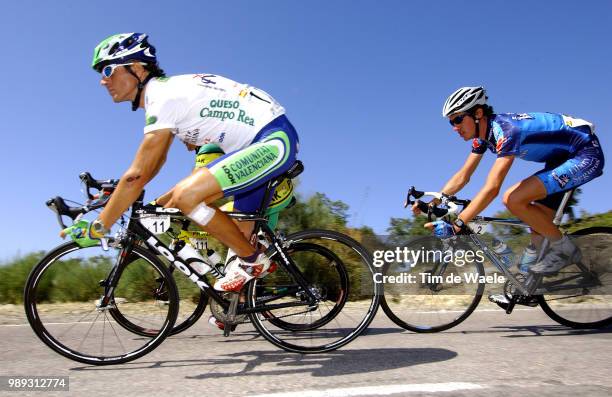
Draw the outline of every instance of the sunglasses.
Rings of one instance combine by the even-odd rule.
[[[463,120],[469,114],[464,114],[462,115],[456,116],[455,118],[448,120],[452,127],[453,126],[461,124]]]
[[[110,78],[114,72],[117,67],[122,66],[126,66],[134,64],[135,63],[126,63],[122,64],[112,64],[106,65],[103,69],[102,67],[101,73],[104,78]],[[138,64],[145,65],[144,63],[140,63]]]

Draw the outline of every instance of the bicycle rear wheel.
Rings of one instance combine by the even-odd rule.
[[[269,256],[279,264],[279,268],[273,273],[262,279],[253,280],[249,285],[247,292],[247,304],[249,308],[268,309],[250,315],[251,321],[257,330],[270,342],[288,351],[303,353],[314,353],[330,351],[346,345],[360,335],[367,327],[375,316],[379,302],[380,286],[373,281],[375,271],[371,261],[371,255],[358,242],[347,236],[337,232],[321,230],[308,230],[288,236],[285,241],[286,249],[282,253],[272,252]],[[280,257],[286,254],[290,256],[307,282],[311,291],[321,297],[311,308],[305,304],[307,300],[304,291],[285,268],[281,264]],[[270,305],[295,302],[295,307],[274,308]],[[267,290],[269,295],[261,293]]]
[[[344,306],[348,297],[349,287],[349,275],[341,259],[329,249],[323,246],[311,243],[295,243],[288,249],[288,253],[296,263],[310,263],[313,268],[309,268],[309,272],[325,272],[325,281],[320,276],[315,288],[322,294],[325,305],[324,311],[320,309],[315,313],[303,310],[298,314],[296,309],[291,310],[283,316],[279,310],[261,312],[267,321],[281,329],[297,331],[313,330],[325,325],[334,319]],[[304,298],[300,287],[288,277],[283,277],[279,274],[257,282],[256,293],[258,304],[271,303],[283,300],[287,301],[288,295]],[[272,254],[271,259],[277,259],[276,255]]]
[[[177,318],[174,326],[169,336],[175,335],[184,331],[195,324],[204,313],[208,300],[208,296],[202,291],[180,271],[175,271],[176,268],[158,256],[157,258],[164,262],[172,275],[177,288],[179,298],[179,302]],[[160,330],[153,327],[149,324],[140,324],[138,321],[134,322],[129,319],[130,314],[124,315],[122,312],[123,306],[119,304],[114,309],[110,311],[111,316],[123,327],[138,335],[145,336],[155,336]],[[149,295],[149,300],[158,304],[165,304],[168,300],[167,292],[165,288],[166,279],[162,277],[158,277],[154,282],[157,284],[149,286],[146,290]],[[140,257],[138,254],[132,253],[125,260],[125,265],[130,270],[132,262],[139,263]],[[115,295],[115,300],[120,302],[125,301],[123,297]]]
[[[178,297],[176,287],[165,265],[143,248],[135,247],[132,253],[134,257],[123,270],[115,287],[110,305],[99,307],[99,301],[104,292],[104,284],[113,270],[118,251],[112,248],[108,251],[103,251],[100,246],[81,248],[74,241],[60,246],[48,254],[34,267],[27,280],[24,293],[24,302],[27,318],[37,336],[54,351],[70,359],[87,364],[100,365],[123,363],[139,358],[156,348],[170,332],[176,319],[178,308]],[[152,298],[151,291],[156,288],[160,279],[166,280],[163,301]],[[133,329],[140,329],[142,333],[136,334]]]
[[[202,291],[199,287],[173,266],[169,268],[177,287],[179,298],[179,310],[176,322],[170,334],[171,336],[183,332],[195,324],[202,316],[206,308],[209,298],[207,294]]]
[[[564,268],[556,275],[544,278],[544,286],[556,281],[569,280],[560,284],[561,287],[574,284],[575,288],[565,288],[537,297],[543,310],[550,318],[563,325],[578,329],[601,328],[612,324],[612,228],[606,227],[594,227],[577,231],[570,236],[582,253],[581,268],[576,263]]]
[[[383,310],[394,323],[403,328],[414,332],[429,333],[444,331],[462,323],[475,309],[481,300],[485,285],[480,276],[485,276],[483,264],[475,260],[459,262],[456,255],[452,260],[443,260],[447,252],[440,239],[427,236],[410,241],[405,246],[408,251],[422,255],[416,260],[412,259],[407,262],[388,262],[383,268],[382,280],[384,287],[384,294],[380,304]],[[469,252],[471,248],[465,244],[464,252]]]

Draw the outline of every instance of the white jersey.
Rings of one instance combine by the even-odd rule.
[[[153,78],[146,86],[145,97],[146,124],[144,130],[144,134],[161,129],[169,129],[183,142],[197,146],[216,142],[226,153],[246,147],[252,142],[256,135],[265,125],[285,112],[284,108],[269,95],[263,91],[245,84],[241,84],[221,76],[205,74],[193,74],[168,77]]]

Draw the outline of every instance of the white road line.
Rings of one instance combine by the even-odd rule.
[[[313,397],[345,397],[369,395],[388,395],[400,393],[415,392],[448,392],[462,390],[473,390],[486,388],[483,386],[473,383],[451,382],[449,383],[411,384],[361,387],[316,390],[305,390],[297,392],[288,392],[257,395],[253,397],[302,397],[306,396]]]

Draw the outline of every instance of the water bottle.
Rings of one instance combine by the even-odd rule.
[[[224,276],[223,271],[224,273],[225,265],[221,256],[217,252],[209,248],[206,253],[208,264],[213,267],[210,272],[214,276],[218,279]]]
[[[531,265],[535,264],[537,260],[538,254],[536,247],[532,244],[529,244],[529,246],[525,248],[524,252],[518,265],[520,272],[524,274],[528,273]]]
[[[506,268],[510,268],[513,264],[514,260],[514,255],[510,247],[507,246],[506,243],[493,237],[492,246],[493,250],[498,256],[500,260]]]
[[[207,260],[200,255],[190,244],[186,244],[183,242],[183,247],[178,250],[177,255],[182,259],[190,266],[200,275],[206,274],[208,272],[213,268],[207,264]]]
[[[220,264],[223,265],[223,260],[219,254],[215,251],[214,250],[209,248],[207,251],[208,261],[210,264],[215,265],[215,266]]]

